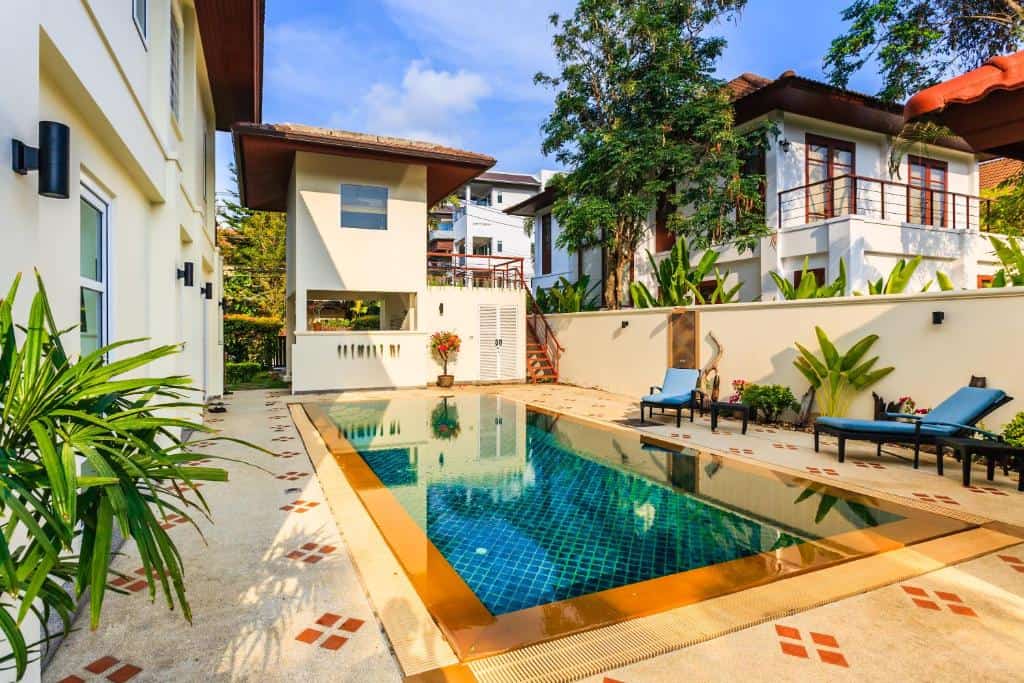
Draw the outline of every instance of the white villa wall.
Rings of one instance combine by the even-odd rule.
[[[501,256],[520,257],[524,259],[524,280],[529,283],[534,273],[532,236],[524,230],[522,217],[508,215],[500,208],[488,207],[471,204],[463,207],[454,223],[452,233],[447,235],[457,241],[461,240],[465,242],[465,253],[472,253],[473,239],[478,237],[492,239],[492,255]],[[498,252],[498,241],[503,248]]]
[[[14,319],[24,320],[34,287],[32,268],[39,268],[47,287],[59,326],[71,326],[79,323],[80,188],[83,183],[109,203],[109,341],[142,336],[151,340],[115,353],[115,357],[158,345],[185,342],[185,352],[138,371],[153,374],[186,374],[211,397],[222,393],[222,353],[220,327],[220,259],[214,236],[213,110],[194,10],[189,6],[179,7],[182,26],[181,119],[173,122],[169,102],[169,10],[151,7],[149,45],[142,42],[133,22],[130,3],[94,0],[73,3],[15,0],[4,8],[12,23],[0,50],[6,68],[0,102],[0,125],[7,139],[16,137],[35,147],[38,141],[38,121],[55,120],[71,126],[70,199],[50,199],[37,195],[38,173],[20,176],[10,172],[10,143],[0,146],[0,165],[9,170],[0,175],[0,202],[5,214],[5,242],[0,254],[0,280],[5,288],[19,271],[24,279]],[[184,261],[194,262],[196,287],[186,289],[174,274]],[[214,284],[213,300],[201,299],[199,289],[206,281]],[[77,331],[64,338],[72,352],[80,350]]]
[[[881,337],[870,352],[880,357],[878,366],[895,366],[894,372],[871,388],[888,399],[910,394],[922,408],[934,406],[975,375],[988,377],[989,386],[1000,388],[1018,399],[984,420],[989,429],[998,429],[1024,407],[1024,374],[1021,370],[1019,342],[1024,336],[1024,287],[956,292],[762,303],[748,303],[700,307],[700,366],[715,353],[708,334],[713,332],[725,349],[719,367],[725,392],[733,379],[788,385],[799,398],[808,383],[792,365],[797,340],[812,350],[818,349],[813,327],[821,326],[842,351],[869,333]],[[548,316],[551,325],[565,349],[560,365],[562,381],[639,397],[662,379],[668,355],[667,320],[670,308],[633,311],[587,313]],[[870,418],[872,411],[870,391],[860,392],[849,410],[850,416]],[[941,311],[946,315],[943,325],[932,325],[932,312]]]

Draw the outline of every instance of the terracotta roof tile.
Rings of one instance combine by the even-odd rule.
[[[990,189],[995,187],[1005,180],[1021,173],[1024,168],[1024,162],[1007,158],[999,158],[983,162],[979,165],[979,185],[982,190]]]
[[[979,101],[992,92],[999,90],[1016,90],[1024,87],[1024,50],[1010,55],[992,57],[980,67],[954,78],[921,91],[909,99],[904,110],[905,119],[910,120],[941,111],[951,104],[967,104]]]
[[[767,78],[750,72],[746,72],[728,82],[726,87],[730,90],[731,95],[731,99],[736,100],[752,93],[772,83],[772,79]]]
[[[488,171],[478,176],[476,180],[486,182],[505,183],[535,186],[539,187],[541,183],[533,176],[528,174],[496,171]]]

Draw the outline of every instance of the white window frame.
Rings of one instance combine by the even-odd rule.
[[[102,282],[79,275],[80,287],[99,293],[101,297],[100,347],[110,344],[111,316],[111,276],[110,259],[111,255],[110,242],[111,237],[110,222],[110,201],[96,190],[83,183],[80,187],[80,198],[101,213],[101,245],[100,250],[102,265]]]
[[[131,0],[132,6],[132,14],[133,22],[143,44],[144,48],[148,49],[148,25],[149,11],[148,0]],[[143,10],[143,15],[140,20],[138,9],[139,11],[140,6]]]
[[[169,82],[169,103],[173,119],[179,123],[181,119],[182,77],[183,26],[179,22],[177,16],[172,6],[170,13],[169,42],[169,53],[168,57],[170,65]]]

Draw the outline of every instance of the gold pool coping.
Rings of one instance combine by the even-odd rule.
[[[367,545],[367,531],[377,539],[377,548],[352,548],[356,563],[368,584],[378,582],[378,572],[363,565],[386,564],[405,568],[404,605],[414,618],[396,619],[379,614],[406,675],[423,674],[425,680],[473,680],[533,680],[519,664],[546,680],[565,680],[566,676],[588,675],[690,644],[696,634],[707,633],[703,640],[780,615],[777,609],[761,610],[754,619],[748,609],[730,611],[731,618],[695,630],[690,626],[683,630],[689,640],[670,639],[631,639],[607,633],[642,631],[655,622],[701,613],[724,601],[747,605],[755,590],[776,597],[771,604],[786,603],[784,614],[823,604],[1017,543],[1020,538],[991,529],[966,530],[968,524],[981,524],[983,519],[955,520],[942,509],[938,525],[912,517],[879,528],[842,534],[813,544],[813,560],[805,561],[800,546],[702,568],[495,617],[491,615],[329,419],[324,405],[292,406],[292,412],[347,541],[356,516],[360,545]],[[686,445],[592,419],[564,417],[676,450]],[[930,507],[870,490],[868,504],[883,510],[897,504],[902,515]],[[588,655],[576,664],[558,663],[563,648],[582,652],[610,637],[610,651],[599,657]],[[732,464],[760,475],[784,473],[784,469],[723,454]],[[821,482],[821,487],[834,489],[853,501],[865,494]],[[562,417],[562,413],[529,404],[530,409]],[[385,562],[379,557],[384,542],[392,551]],[[343,502],[342,516],[333,502],[340,492]],[[790,579],[776,575],[780,559]],[[375,604],[382,604],[373,586],[367,585]],[[825,580],[836,573],[847,575],[838,583]],[[904,547],[922,537],[940,538]],[[432,613],[440,628],[429,628]],[[948,562],[927,559],[948,555]],[[945,545],[962,550],[950,555]],[[822,592],[823,587],[835,587],[835,593]],[[849,554],[868,555],[850,561]],[[828,552],[833,547],[847,552]],[[806,480],[813,478],[785,473]]]

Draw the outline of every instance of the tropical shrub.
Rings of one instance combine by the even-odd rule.
[[[1002,435],[1006,442],[1014,446],[1020,447],[1024,447],[1024,412],[1018,412],[1010,422],[1006,424],[1003,430]]]
[[[0,537],[0,630],[9,654],[1,662],[13,666],[19,679],[49,633],[36,643],[26,643],[20,628],[30,611],[45,626],[51,614],[59,614],[66,632],[75,608],[74,598],[89,594],[89,624],[97,627],[107,589],[124,592],[108,584],[114,527],[136,543],[152,600],[159,586],[169,608],[179,608],[186,619],[191,620],[179,550],[162,526],[165,516],[173,513],[192,521],[189,511],[209,517],[207,503],[193,482],[228,480],[224,469],[188,465],[195,457],[179,434],[212,431],[198,422],[170,416],[169,412],[202,407],[182,400],[191,387],[187,376],[147,377],[137,371],[180,350],[180,345],[160,346],[136,355],[127,355],[126,347],[141,340],[115,342],[75,360],[68,355],[51,311],[42,281],[37,276],[38,290],[33,299],[21,344],[17,340],[11,312],[21,277],[16,278],[6,298],[0,301],[0,434],[0,515],[5,523]]]
[[[742,281],[737,283],[729,289],[726,285],[726,279],[729,275],[728,270],[723,276],[716,267],[714,274],[714,278],[716,285],[709,296],[705,297],[699,288],[693,288],[692,292],[696,303],[703,305],[710,304],[719,304],[732,303],[737,301],[739,292],[743,285]]]
[[[760,411],[766,422],[773,423],[778,422],[779,418],[784,411],[788,409],[796,410],[800,407],[790,388],[782,385],[768,385],[746,384],[741,392],[742,402],[756,411]]]
[[[247,382],[251,382],[263,368],[259,363],[250,362],[234,363],[229,362],[225,364],[225,383],[229,385],[235,385]]]
[[[840,353],[820,327],[814,327],[822,355],[820,359],[800,343],[796,343],[799,354],[793,364],[808,380],[817,393],[821,415],[829,416],[844,416],[848,408],[852,395],[872,385],[892,372],[894,367],[873,369],[878,360],[877,356],[861,361],[879,337],[873,333],[856,342],[846,353]]]
[[[868,295],[884,295],[905,293],[916,270],[923,259],[920,255],[909,260],[901,259],[894,265],[887,278],[868,282]],[[941,291],[952,291],[955,287],[951,278],[945,273],[941,271],[936,271],[936,280]],[[931,288],[933,280],[928,280],[920,291],[924,292]],[[864,293],[857,291],[855,295],[860,296]]]
[[[990,240],[1003,267],[995,275],[989,287],[1024,286],[1024,251],[1019,240],[1012,237],[1008,238],[1005,242],[991,235]]]
[[[256,362],[262,367],[268,367],[272,365],[277,346],[277,339],[283,326],[282,322],[277,318],[259,317],[237,314],[224,315],[223,328],[225,353],[227,362]]]
[[[657,285],[657,296],[652,295],[644,283],[635,280],[630,286],[630,292],[634,305],[639,308],[682,306],[695,304],[726,303],[734,301],[743,283],[738,284],[731,288],[726,288],[725,281],[730,273],[721,274],[714,266],[720,254],[712,249],[705,250],[696,266],[691,265],[690,255],[685,240],[679,238],[665,258],[658,263],[649,250],[647,256]],[[716,287],[710,296],[704,297],[701,292],[701,286],[712,272],[716,281]]]
[[[379,314],[366,314],[355,317],[351,320],[350,329],[354,331],[373,331],[380,330],[380,318]]]
[[[776,284],[784,300],[796,300],[820,298],[827,298],[843,296],[845,292],[847,277],[844,259],[840,259],[839,264],[840,274],[831,284],[818,285],[817,279],[808,267],[809,259],[805,257],[798,284],[795,286],[777,273],[771,271],[770,275]]]
[[[447,370],[449,359],[460,351],[461,344],[461,339],[456,333],[449,331],[439,331],[431,335],[430,342],[430,347],[433,354],[443,362],[443,375],[449,374]]]
[[[589,275],[584,275],[575,282],[571,282],[563,276],[553,285],[546,289],[538,288],[536,298],[537,305],[543,313],[571,313],[589,310],[596,310],[597,307],[593,301],[593,297],[596,286],[590,288],[590,279]]]

